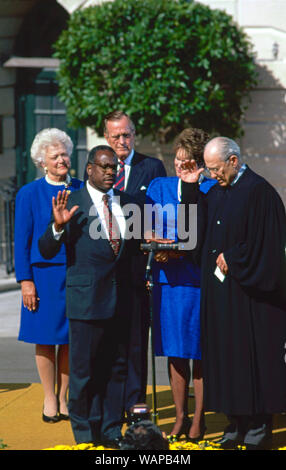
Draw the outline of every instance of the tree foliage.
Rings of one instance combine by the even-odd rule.
[[[90,126],[102,135],[103,115],[115,109],[121,109],[131,115],[136,125],[137,133],[143,136],[152,134],[166,142],[187,126],[200,127],[213,134],[217,133],[234,137],[241,133],[240,121],[244,111],[246,98],[255,84],[256,72],[250,43],[247,37],[228,15],[220,10],[213,10],[199,3],[185,0],[116,0],[77,11],[71,15],[67,29],[63,31],[55,45],[55,56],[61,60],[58,74],[60,99],[65,103],[70,124],[74,127]]]

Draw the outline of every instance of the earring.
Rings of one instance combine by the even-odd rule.
[[[48,172],[48,171],[47,167],[44,167],[44,171],[46,175]]]

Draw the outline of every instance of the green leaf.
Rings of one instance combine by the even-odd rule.
[[[157,135],[160,129],[171,128],[166,138],[170,139],[187,125],[197,125],[212,133],[219,133],[233,137],[241,133],[240,121],[245,108],[245,100],[256,83],[256,74],[251,43],[243,31],[237,27],[230,16],[223,12],[193,1],[181,0],[116,0],[73,12],[66,27],[55,44],[55,55],[61,62],[58,77],[60,98],[66,106],[70,124],[78,127],[91,126],[101,134],[104,115],[113,109],[120,108],[131,114],[136,121],[137,132],[144,136],[150,134]]]

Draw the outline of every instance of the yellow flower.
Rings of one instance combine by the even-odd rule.
[[[78,444],[76,447],[76,450],[87,450],[91,448],[89,447],[93,447],[93,444],[84,443],[80,443],[82,444]]]
[[[46,450],[71,450],[71,447],[66,445],[56,445],[55,447],[51,448],[43,449]]]

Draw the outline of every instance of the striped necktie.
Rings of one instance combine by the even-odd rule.
[[[117,190],[124,191],[125,183],[125,174],[124,161],[121,161],[120,159],[119,163],[120,167],[116,177],[116,180],[114,186]]]
[[[119,226],[115,217],[112,213],[112,212],[109,205],[109,195],[105,194],[104,194],[102,198],[103,202],[103,207],[104,215],[108,232],[109,236],[109,241],[115,255],[117,256],[119,252],[121,243],[120,232]]]

